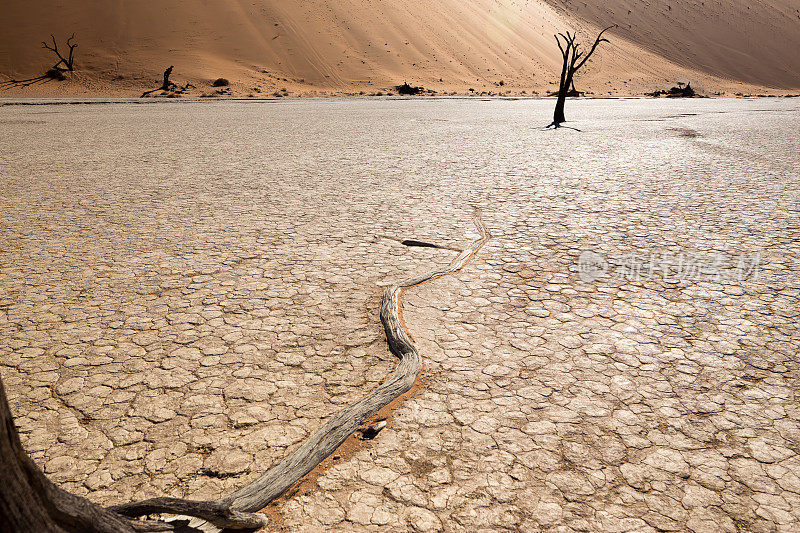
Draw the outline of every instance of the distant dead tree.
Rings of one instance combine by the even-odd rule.
[[[174,83],[170,81],[170,77],[175,66],[169,66],[164,72],[162,85],[155,89],[143,92],[140,98],[143,98],[150,94],[159,91],[168,92],[175,91],[170,94],[175,95],[185,93],[190,87],[195,88],[192,84],[187,82],[183,87],[179,87]]]
[[[170,66],[164,71],[163,78],[163,82],[161,86],[155,89],[149,91],[145,91],[140,97],[142,98],[154,92],[161,91],[168,91],[176,85],[170,82],[170,77],[173,70],[175,66]]]
[[[575,95],[574,80],[574,75],[590,58],[601,42],[610,42],[602,35],[612,27],[607,27],[600,32],[587,53],[580,50],[580,43],[576,42],[577,35],[568,31],[554,35],[562,54],[563,62],[553,121],[548,127],[558,128],[565,120],[564,109],[566,97],[571,93]]]
[[[59,62],[55,64],[52,68],[63,68],[59,66],[63,63],[65,71],[74,71],[74,51],[77,46],[77,44],[72,43],[75,37],[74,32],[66,42],[66,44],[69,49],[68,57],[64,58],[59,51],[54,35],[51,34],[52,46],[49,46],[46,42],[42,42],[44,48],[50,50],[59,58]]]
[[[10,80],[0,83],[0,88],[20,87],[24,87],[53,80],[63,81],[66,77],[64,73],[74,71],[74,52],[78,45],[73,42],[75,35],[74,33],[67,39],[66,44],[69,50],[67,57],[63,56],[60,51],[54,35],[51,33],[52,46],[42,40],[42,47],[54,53],[57,57],[59,61],[46,71],[43,75],[22,80]]]

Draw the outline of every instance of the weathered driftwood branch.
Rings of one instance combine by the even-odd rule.
[[[133,532],[143,523],[132,521],[100,507],[83,498],[63,490],[48,479],[24,451],[14,424],[3,385],[0,379],[0,532],[75,532],[79,531],[94,532]]]
[[[435,270],[387,288],[383,294],[380,315],[390,350],[401,360],[391,377],[365,397],[341,411],[314,433],[296,450],[271,468],[258,479],[228,496],[211,503],[230,509],[252,512],[262,509],[308,473],[332,453],[370,417],[411,388],[422,367],[422,360],[416,348],[411,341],[400,319],[400,297],[405,289],[457,271],[465,266],[490,237],[481,219],[480,212],[476,211],[474,220],[481,237],[460,253],[452,263],[444,268]],[[188,514],[185,509],[175,507],[164,498],[114,507],[114,511],[130,516],[138,516],[136,509],[143,504],[151,506],[151,512],[163,512]]]
[[[0,531],[44,530],[53,531],[83,531],[101,533],[187,530],[178,525],[161,521],[139,521],[134,518],[146,515],[163,513],[202,518],[219,527],[230,529],[254,529],[267,524],[267,517],[257,513],[307,474],[332,453],[367,420],[392,401],[411,389],[422,368],[422,359],[401,322],[401,297],[404,290],[464,268],[490,237],[477,210],[473,218],[481,237],[464,250],[447,266],[388,287],[384,292],[381,304],[380,315],[390,350],[400,361],[391,376],[367,396],[339,412],[314,433],[295,451],[276,464],[258,479],[226,497],[211,501],[195,501],[164,497],[114,506],[104,509],[87,500],[64,491],[48,480],[22,449],[0,381],[0,482]]]
[[[448,266],[388,287],[383,294],[380,315],[390,350],[401,360],[390,378],[364,398],[341,411],[316,432],[298,449],[270,469],[260,478],[220,501],[228,502],[232,508],[250,512],[260,510],[304,476],[329,455],[367,419],[411,388],[422,367],[422,360],[416,348],[411,341],[400,319],[400,297],[405,289],[457,271],[464,267],[488,240],[490,235],[481,221],[480,212],[476,211],[474,219],[481,236],[462,252]]]
[[[254,529],[267,524],[267,520],[264,515],[233,510],[230,506],[213,501],[195,501],[165,497],[161,497],[138,502],[109,507],[108,510],[119,514],[133,517],[168,512],[168,513],[202,518],[221,528],[234,529]]]

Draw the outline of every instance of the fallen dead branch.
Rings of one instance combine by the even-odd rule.
[[[339,412],[314,433],[297,449],[266,471],[261,477],[225,497],[210,501],[196,501],[164,497],[102,508],[81,497],[68,493],[51,482],[26,454],[21,445],[0,379],[0,512],[0,531],[82,531],[98,533],[160,531],[188,531],[186,521],[136,520],[151,514],[167,514],[201,518],[220,528],[235,529],[254,529],[268,524],[266,516],[258,512],[310,472],[382,408],[411,389],[422,368],[422,359],[402,323],[400,316],[402,295],[405,290],[457,271],[464,267],[491,237],[476,209],[474,221],[480,235],[448,265],[386,288],[382,297],[380,316],[390,351],[401,359],[390,377],[365,397]],[[376,433],[384,426],[379,423],[368,429]]]

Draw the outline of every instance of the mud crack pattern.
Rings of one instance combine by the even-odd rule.
[[[183,104],[117,105],[110,114],[99,106],[3,107],[5,118],[44,120],[36,128],[10,123],[3,139],[0,242],[0,367],[26,448],[55,482],[106,505],[162,495],[216,499],[256,478],[346,405],[362,397],[393,371],[396,360],[387,350],[377,312],[383,287],[450,263],[452,251],[406,246],[371,236],[390,235],[458,248],[477,237],[464,217],[465,205],[480,205],[493,238],[466,269],[408,291],[403,318],[426,362],[424,388],[396,409],[382,432],[320,474],[314,486],[278,503],[270,528],[311,531],[792,531],[800,519],[800,410],[797,403],[800,276],[798,102],[753,100],[575,102],[570,114],[583,131],[542,132],[535,118],[550,116],[549,101],[308,101],[274,104],[212,103],[200,108]],[[743,281],[580,278],[576,262],[586,249],[610,260],[633,252],[762,254],[759,277]]]

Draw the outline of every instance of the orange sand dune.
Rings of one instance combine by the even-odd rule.
[[[657,0],[653,1],[639,0],[586,1],[582,0],[546,0],[563,13],[568,13],[603,27],[617,25],[615,33],[677,64],[726,78],[779,88],[800,88],[800,0]]]
[[[40,45],[52,32],[62,41],[74,31],[79,45],[76,56],[79,69],[70,82],[53,82],[4,94],[97,94],[137,96],[141,90],[156,87],[166,66],[175,65],[174,82],[193,82],[199,93],[211,93],[210,80],[221,76],[231,80],[234,95],[267,94],[286,87],[290,94],[333,94],[382,91],[405,80],[439,91],[545,92],[553,89],[561,60],[552,33],[576,28],[592,35],[599,25],[613,22],[621,24],[578,80],[578,88],[601,94],[635,94],[668,86],[675,81],[690,81],[701,89],[752,92],[767,86],[786,90],[800,87],[800,28],[788,5],[797,0],[771,0],[756,3],[743,0],[671,0],[672,11],[665,0],[652,0],[650,7],[640,0],[589,0],[585,3],[558,0],[486,0],[172,0],[133,2],[101,0],[40,1],[5,0],[0,19],[0,75],[17,78],[40,74],[55,61]]]

